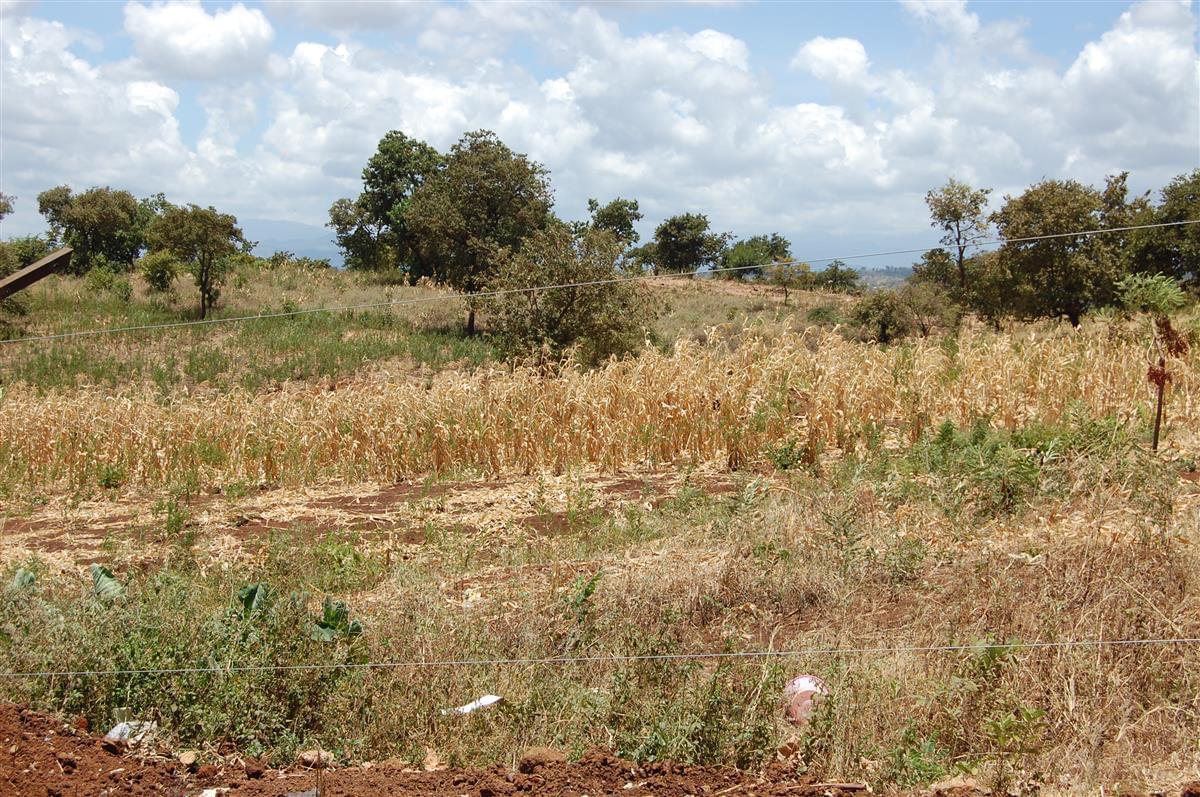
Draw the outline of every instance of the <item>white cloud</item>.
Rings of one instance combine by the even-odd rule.
[[[865,48],[860,41],[850,38],[836,38],[816,37],[803,45],[791,61],[792,68],[806,70],[821,80],[849,83],[863,83],[868,76],[869,62]]]
[[[878,68],[859,39],[817,36],[800,43],[791,64],[822,85],[823,91],[783,105],[773,97],[773,76],[754,60],[753,42],[713,29],[629,33],[592,6],[474,4],[415,9],[367,4],[267,5],[273,17],[336,30],[391,26],[418,44],[371,47],[349,36],[323,35],[271,52],[271,26],[259,12],[237,5],[210,14],[194,3],[180,6],[130,4],[126,23],[140,31],[135,58],[105,63],[101,51],[75,56],[82,34],[52,23],[6,17],[3,35],[4,191],[25,196],[63,180],[78,186],[106,183],[218,206],[245,215],[322,223],[330,201],[357,191],[360,169],[386,131],[398,128],[445,151],[465,131],[485,127],[550,168],[561,215],[581,216],[587,197],[638,197],[650,227],[664,216],[683,211],[706,212],[718,228],[746,234],[774,230],[799,237],[869,227],[920,235],[928,225],[920,197],[951,173],[1004,193],[1049,175],[1099,182],[1107,171],[1129,167],[1141,186],[1157,185],[1200,162],[1195,18],[1187,3],[1137,3],[1063,67],[1033,54],[1017,20],[984,23],[962,3],[905,3],[913,19],[932,38],[927,61],[911,61],[903,70]],[[182,136],[178,118],[203,113],[203,128]],[[176,77],[203,80],[194,98],[171,84]],[[1004,56],[997,60],[987,42],[999,42]],[[537,54],[518,62],[517,50]]]
[[[198,0],[171,3],[155,2],[151,6],[129,1],[124,8],[124,26],[142,60],[151,68],[167,76],[200,79],[244,74],[261,68],[265,63],[274,34],[272,27],[263,13],[238,3],[227,9],[218,9],[210,16]]]

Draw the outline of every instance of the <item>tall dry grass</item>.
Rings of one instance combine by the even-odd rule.
[[[983,417],[1010,429],[1035,420],[1052,424],[1077,404],[1092,414],[1140,424],[1149,414],[1145,340],[1099,323],[1083,331],[1030,329],[1011,336],[968,330],[951,342],[924,341],[888,348],[851,342],[829,332],[757,334],[749,330],[720,346],[680,342],[670,354],[653,351],[591,371],[570,370],[550,376],[529,368],[443,375],[428,383],[359,380],[332,392],[301,385],[266,394],[244,393],[173,399],[89,389],[40,396],[18,386],[0,392],[0,483],[37,487],[87,485],[103,470],[133,484],[163,485],[189,474],[206,484],[243,480],[296,484],[339,479],[388,481],[449,472],[492,474],[566,469],[583,465],[613,470],[629,467],[718,462],[736,467],[754,462],[766,446],[793,438],[813,459],[830,450],[852,450],[873,434],[907,442],[943,418],[961,422]],[[1194,448],[1200,426],[1200,359],[1194,351],[1174,368],[1167,413],[1168,438]]]

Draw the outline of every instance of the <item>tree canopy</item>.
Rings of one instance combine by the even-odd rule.
[[[723,252],[720,266],[728,271],[721,272],[720,276],[727,279],[739,279],[745,277],[760,277],[763,273],[763,267],[769,264],[792,260],[790,241],[777,233],[758,235],[737,242]]]
[[[590,228],[597,230],[606,230],[614,234],[617,239],[628,245],[636,244],[640,237],[635,228],[636,223],[643,218],[637,199],[624,199],[619,197],[602,206],[597,199],[589,198],[588,209],[591,217]]]
[[[1044,180],[1015,197],[1006,196],[1002,208],[991,216],[1005,242],[999,252],[1000,263],[1009,277],[1008,303],[1013,314],[1022,317],[1064,317],[1077,326],[1084,312],[1093,307],[1114,301],[1114,284],[1119,277],[1119,264],[1108,245],[1098,236],[1067,234],[1098,230],[1104,226],[1104,202],[1101,192],[1073,180]],[[1019,240],[1053,235],[1061,236],[1036,240]]]
[[[930,212],[932,226],[940,228],[943,232],[942,243],[951,248],[955,256],[959,291],[967,289],[966,251],[971,244],[986,237],[989,226],[986,210],[991,189],[974,189],[967,183],[951,178],[941,188],[927,192],[925,200]]]
[[[433,277],[461,292],[473,295],[486,287],[496,263],[521,247],[522,241],[551,222],[553,197],[545,167],[508,148],[491,131],[477,131],[466,134],[450,151],[443,167],[423,182],[406,205],[405,221],[420,262],[427,264]],[[466,326],[469,335],[475,332],[475,308],[471,305]]]
[[[729,238],[729,234],[716,234],[709,231],[709,220],[705,214],[685,213],[668,218],[656,227],[654,243],[654,273],[661,271],[676,273],[695,271],[716,265],[722,256]]]
[[[386,133],[362,171],[363,190],[356,199],[340,198],[330,208],[328,226],[333,229],[347,267],[366,269],[403,268],[419,272],[418,253],[406,222],[407,207],[417,189],[443,166],[444,158],[436,149],[397,130]]]
[[[190,204],[186,206],[168,206],[152,225],[150,236],[153,249],[169,252],[183,262],[193,277],[200,294],[200,319],[205,318],[219,296],[221,286],[232,265],[231,258],[239,252],[248,252],[254,244],[246,240],[234,216],[218,212],[215,208]]]
[[[69,186],[61,185],[38,194],[38,208],[49,224],[53,243],[63,243],[72,247],[71,271],[82,273],[99,264],[109,265],[116,270],[128,270],[145,246],[146,217],[138,201],[130,192],[103,187],[94,187],[80,194],[74,194]]]

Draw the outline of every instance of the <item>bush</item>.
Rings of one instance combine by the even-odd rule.
[[[95,293],[105,293],[123,302],[128,302],[132,296],[132,286],[127,278],[115,271],[102,256],[98,255],[93,257],[94,266],[87,273],[84,279],[84,283],[88,291]]]
[[[16,268],[22,268],[35,262],[48,254],[51,250],[49,243],[44,239],[38,236],[13,237],[3,245],[15,260]]]
[[[909,283],[900,288],[897,294],[897,298],[906,311],[914,330],[923,337],[927,337],[938,332],[949,332],[958,328],[962,311],[950,293],[945,289],[929,283]]]
[[[834,325],[842,322],[838,306],[831,304],[816,306],[807,312],[806,319],[810,324],[827,325]]]
[[[851,319],[858,325],[860,334],[863,340],[886,344],[910,334],[916,329],[911,313],[894,291],[880,291],[867,295],[855,305]]]
[[[593,364],[611,356],[629,353],[643,345],[653,314],[645,288],[635,281],[619,281],[550,290],[534,289],[539,286],[602,281],[625,276],[618,266],[623,247],[619,239],[605,230],[588,230],[577,238],[566,225],[556,224],[529,237],[518,252],[501,264],[489,289],[521,291],[489,298],[484,306],[492,313],[501,344],[511,356],[538,352],[558,357],[573,349],[581,362]]]
[[[148,254],[139,260],[139,269],[151,292],[158,294],[165,294],[174,292],[174,283],[183,264],[168,251],[160,250]]]
[[[0,242],[0,278],[6,277],[18,270],[21,266],[17,254],[11,242]],[[28,310],[23,296],[19,292],[14,295],[0,301],[0,313],[12,315],[22,315]]]
[[[863,298],[854,307],[852,319],[859,327],[859,336],[862,340],[883,343],[889,343],[904,337],[915,334],[925,337],[940,331],[951,331],[957,328],[960,318],[960,310],[945,290],[926,282],[908,283],[897,291],[878,291]]]

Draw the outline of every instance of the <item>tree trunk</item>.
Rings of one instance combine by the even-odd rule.
[[[470,337],[476,335],[476,312],[473,307],[468,310],[468,317],[466,327],[466,335]]]
[[[1164,395],[1166,379],[1161,377],[1157,382],[1157,392],[1156,411],[1153,432],[1152,447],[1152,451],[1157,451],[1159,446],[1160,434],[1163,413]],[[1158,365],[1160,372],[1165,373],[1165,358],[1160,357],[1158,361]]]
[[[957,262],[960,290],[965,290],[966,286],[965,265],[965,247],[959,245]]]

